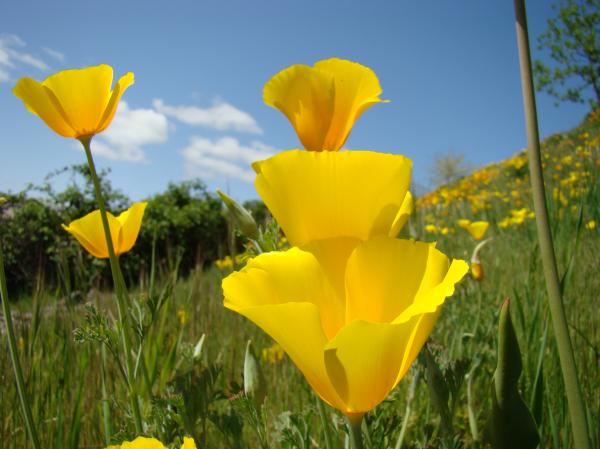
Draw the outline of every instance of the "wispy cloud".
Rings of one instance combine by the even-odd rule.
[[[126,102],[122,101],[109,128],[95,139],[93,146],[94,153],[113,160],[120,160],[139,163],[148,162],[143,146],[164,143],[168,137],[168,121],[164,115],[152,109],[131,109]]]
[[[254,118],[246,112],[241,110],[226,102],[218,100],[211,106],[207,108],[203,108],[196,106],[171,106],[166,104],[160,99],[154,99],[153,104],[154,108],[159,112],[184,123],[194,126],[202,126],[222,131],[227,131],[231,130],[241,132],[257,134],[262,134],[262,130]]]
[[[4,34],[0,36],[0,82],[12,81],[12,72],[19,69],[23,66],[32,67],[39,70],[44,71],[48,70],[48,66],[43,60],[32,55],[24,50],[26,46],[25,42],[17,36],[12,34]]]
[[[56,50],[46,47],[44,47],[43,50],[45,53],[55,60],[59,62],[64,62],[65,58],[64,54]]]
[[[201,137],[195,136],[190,139],[190,144],[181,151],[184,159],[186,176],[193,177],[217,178],[222,177],[238,179],[247,182],[253,182],[255,174],[249,167],[251,162],[269,157],[275,153],[275,149],[263,143],[255,141],[248,145],[242,145],[237,139],[227,136],[212,140]]]

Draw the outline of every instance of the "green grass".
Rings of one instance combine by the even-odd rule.
[[[572,448],[566,400],[550,319],[534,220],[502,229],[499,225],[512,209],[533,208],[528,187],[527,167],[516,162],[495,164],[421,199],[406,233],[423,240],[438,240],[438,247],[451,257],[469,259],[476,242],[455,224],[458,218],[485,219],[492,223],[486,236],[494,237],[481,253],[485,276],[481,282],[466,277],[446,305],[431,338],[430,350],[448,379],[455,377],[451,394],[453,439],[440,438],[438,412],[433,408],[420,360],[385,402],[367,416],[370,448],[394,448],[403,423],[407,426],[403,447],[439,447],[450,444],[456,447],[483,447],[472,438],[474,425],[482,438],[491,407],[490,388],[495,367],[498,318],[503,299],[509,297],[523,363],[520,391],[538,421],[542,448]],[[297,448],[326,447],[324,430],[315,397],[299,372],[287,358],[275,365],[262,361],[268,394],[262,417],[242,396],[244,351],[249,338],[258,350],[273,344],[255,325],[223,307],[220,286],[222,273],[214,268],[195,272],[185,279],[164,278],[150,293],[146,287],[132,291],[137,305],[131,311],[143,328],[146,369],[138,367],[139,389],[148,434],[178,448],[182,435],[194,434],[199,448]],[[114,441],[135,437],[126,389],[110,350],[103,365],[99,340],[113,337],[99,325],[117,315],[114,297],[108,292],[91,291],[85,301],[97,309],[96,322],[85,321],[91,309],[66,302],[40,287],[40,293],[15,305],[18,337],[22,338],[21,356],[35,420],[45,449],[104,448],[108,426]],[[600,226],[590,230],[585,225],[593,220],[600,224],[600,119],[593,117],[569,133],[552,136],[543,145],[551,218],[560,273],[563,277],[564,299],[594,446],[600,446],[600,329],[598,259],[600,252]],[[0,351],[0,448],[29,448],[7,351]],[[327,407],[325,413],[337,449],[345,437],[340,414]],[[203,334],[207,334],[200,360],[193,357],[194,347]],[[448,228],[448,233],[432,234],[424,231],[427,224]],[[414,387],[414,400],[407,406],[411,382]],[[560,183],[574,173],[577,180]],[[1,334],[0,347],[6,347],[6,337]]]

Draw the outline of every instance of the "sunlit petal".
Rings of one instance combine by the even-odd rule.
[[[133,204],[130,208],[120,214],[117,218],[121,226],[120,240],[118,247],[119,254],[130,251],[136,242],[140,229],[145,209],[147,205],[147,202],[138,202]]]
[[[121,449],[166,449],[164,445],[159,441],[153,438],[137,437],[136,439],[130,442],[125,442],[121,444]]]
[[[396,325],[369,323],[365,321],[355,321],[344,327],[332,341],[327,344],[325,352],[325,362],[328,376],[345,406],[344,413],[363,413],[373,408],[383,400],[395,385],[403,362],[403,355],[408,348],[415,321]]]
[[[21,99],[29,111],[38,116],[53,130],[58,134],[64,137],[76,137],[77,133],[65,119],[64,115],[57,107],[47,88],[37,81],[30,78],[21,78],[13,89],[14,95]]]
[[[113,76],[113,71],[111,67],[105,64],[81,69],[64,70],[49,77],[41,83],[53,92],[73,126],[79,137],[97,133],[97,127],[103,115],[109,100]]]
[[[95,257],[100,258],[109,258],[108,250],[101,218],[100,211],[96,210],[79,219],[73,221],[67,226],[63,225],[64,229],[73,235],[86,250]],[[111,236],[114,248],[118,248],[120,230],[121,226],[118,220],[112,214],[108,213],[107,214]]]
[[[411,161],[403,156],[365,151],[327,152],[320,153],[291,150],[253,164],[257,177],[255,183],[257,191],[282,228],[292,245],[301,246],[312,241],[344,236],[365,240],[373,236],[389,234],[395,219],[404,201],[410,181]]]
[[[355,62],[334,58],[317,62],[314,67],[303,65],[294,65],[278,73],[266,83],[263,93],[265,103],[282,111],[291,123],[304,147],[309,150],[318,151],[332,151],[339,150],[345,142],[356,120],[371,105],[382,101],[379,97],[381,89],[378,79],[372,70]]]
[[[403,202],[395,218],[389,233],[389,237],[396,237],[402,229],[408,220],[413,211],[414,207],[414,202],[412,194],[408,190]]]

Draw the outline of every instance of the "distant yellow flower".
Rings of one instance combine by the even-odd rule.
[[[23,337],[21,336],[20,336],[17,341],[17,347],[19,351],[23,351],[25,347],[25,341]]]
[[[105,449],[166,449],[164,445],[161,442],[154,438],[138,437],[136,439],[130,442],[124,442],[120,445],[115,445],[109,446]],[[196,449],[195,443],[193,439],[188,437],[184,437],[184,442],[180,449]]]
[[[13,93],[22,100],[29,111],[38,116],[55,132],[64,137],[78,138],[92,136],[105,130],[112,121],[122,94],[134,81],[133,73],[129,72],[120,78],[112,90],[113,68],[107,65],[99,65],[80,69],[64,70],[50,76],[41,83],[30,78],[21,78],[13,89]]]
[[[472,222],[466,219],[461,219],[457,221],[457,222],[460,227],[464,229],[476,240],[481,240],[485,234],[490,224],[486,221],[480,221]]]
[[[107,215],[113,245],[116,257],[131,250],[138,236],[147,202],[139,202],[133,204],[129,209],[123,212],[117,217],[108,212]],[[68,226],[62,225],[63,229],[72,234],[87,251],[96,258],[108,258],[109,254],[101,219],[100,211],[96,210],[79,219],[72,221]]]
[[[427,233],[431,233],[434,234],[438,233],[438,227],[432,224],[428,224],[425,226],[425,230]]]
[[[594,230],[596,227],[596,222],[595,220],[591,220],[587,222],[585,226],[587,230]]]
[[[313,67],[305,65],[293,65],[275,75],[264,87],[263,96],[265,103],[281,111],[290,121],[303,145],[307,150],[318,151],[337,151],[344,145],[354,123],[365,110],[374,104],[384,101],[378,98],[382,91],[376,75],[371,69],[354,62],[333,58],[317,62]]]
[[[279,344],[275,343],[272,346],[262,349],[262,360],[269,363],[273,365],[280,363],[283,359],[285,353],[282,347]]]
[[[431,331],[446,298],[453,294],[455,284],[469,271],[466,262],[458,260],[451,261],[431,244],[381,236],[358,243],[349,251],[307,251],[297,248],[282,252],[264,253],[249,261],[245,268],[228,276],[223,282],[224,305],[250,319],[277,341],[302,372],[311,386],[326,402],[348,415],[362,414],[379,404],[397,384],[408,370]],[[344,237],[335,237],[319,242],[320,247],[343,248]]]
[[[179,323],[181,327],[185,326],[186,323],[187,325],[188,320],[188,316],[187,312],[183,309],[179,309],[177,312]]]

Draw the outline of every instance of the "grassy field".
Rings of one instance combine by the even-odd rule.
[[[565,393],[550,319],[532,209],[527,163],[523,153],[512,158],[480,169],[468,176],[421,197],[404,233],[425,241],[438,241],[438,247],[450,256],[469,260],[477,242],[455,222],[461,218],[490,221],[486,237],[494,238],[480,251],[484,279],[465,279],[446,304],[428,346],[450,388],[451,436],[443,434],[437,409],[433,406],[421,358],[385,402],[367,415],[368,448],[398,448],[398,436],[403,433],[402,447],[484,447],[486,423],[491,409],[491,382],[496,363],[498,317],[503,298],[510,298],[512,316],[521,350],[523,369],[520,381],[521,393],[537,421],[543,448],[572,448]],[[261,354],[274,343],[250,322],[223,307],[220,281],[231,269],[226,265],[198,271],[182,280],[174,272],[152,284],[132,288],[131,316],[139,325],[138,337],[143,339],[145,365],[136,366],[146,433],[178,448],[183,435],[195,436],[198,448],[326,448],[326,432],[332,433],[335,447],[342,447],[345,436],[341,415],[327,407],[323,409],[297,369],[285,356],[280,360],[275,349]],[[14,305],[19,347],[35,419],[46,449],[104,448],[108,429],[114,443],[135,436],[126,387],[111,351],[115,339],[105,322],[118,314],[112,293],[90,291],[84,304],[72,304],[40,286],[36,294]],[[594,446],[600,446],[600,332],[598,258],[600,251],[600,114],[596,113],[571,132],[550,136],[543,144],[544,164],[551,219],[566,309]],[[0,448],[29,448],[20,411],[8,353],[0,350]],[[268,394],[263,410],[258,410],[242,395],[245,347],[250,338],[258,355]],[[0,333],[0,347],[6,348],[6,336]]]

